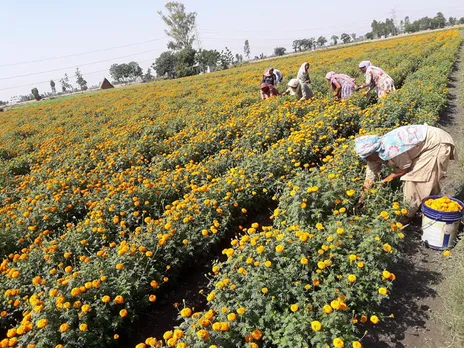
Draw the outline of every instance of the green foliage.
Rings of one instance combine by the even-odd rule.
[[[202,49],[197,52],[196,59],[202,71],[206,71],[207,67],[209,66],[211,71],[214,71],[218,65],[221,55],[217,50],[206,50]]]
[[[75,73],[76,79],[77,84],[79,85],[82,91],[84,91],[88,89],[87,85],[87,81],[83,78],[82,74],[79,69],[80,68],[77,68]]]
[[[286,48],[284,47],[277,47],[275,48],[274,49],[274,55],[277,56],[283,56],[285,54],[286,50]]]
[[[161,53],[161,55],[156,59],[153,66],[158,76],[163,77],[165,76],[169,78],[174,78],[176,75],[176,57],[174,53],[170,51],[168,51]]]
[[[196,16],[195,12],[186,13],[184,4],[177,2],[167,2],[165,7],[168,12],[168,15],[164,15],[161,11],[157,11],[169,29],[165,30],[166,34],[175,40],[168,43],[168,49],[180,50],[192,47],[195,37],[192,33],[195,27]]]
[[[109,72],[113,79],[118,82],[129,82],[133,81],[138,77],[142,77],[143,73],[142,69],[137,62],[133,61],[132,62],[120,64],[115,64],[111,65]]]
[[[36,100],[38,101],[41,100],[41,97],[39,93],[37,88],[33,88],[31,91],[31,92],[35,99]]]
[[[343,42],[345,44],[350,42],[351,41],[351,37],[350,35],[346,33],[342,33],[340,37],[340,38]]]

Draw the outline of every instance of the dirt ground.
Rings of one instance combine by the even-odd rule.
[[[441,251],[426,248],[421,242],[420,219],[405,230],[406,238],[400,250],[401,257],[391,270],[397,276],[391,298],[381,309],[385,315],[393,314],[394,318],[385,319],[378,327],[363,340],[364,347],[373,348],[393,347],[398,348],[406,347],[415,348],[446,348],[451,337],[445,321],[442,318],[444,304],[440,295],[440,288],[445,275],[452,273],[452,262],[443,256]],[[464,111],[457,101],[458,92],[457,87],[464,82],[459,80],[458,61],[456,67],[450,78],[448,107],[440,114],[439,126],[451,134],[456,143],[457,152],[463,156],[464,152]],[[464,196],[464,171],[456,161],[452,161],[449,168],[447,177],[442,184],[442,192],[462,200]],[[464,47],[460,53],[460,58],[464,60]]]

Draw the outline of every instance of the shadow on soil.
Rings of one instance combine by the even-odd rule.
[[[118,343],[117,347],[134,347],[139,343],[143,342],[149,337],[154,337],[160,339],[166,331],[171,330],[181,323],[178,319],[180,309],[187,307],[192,308],[195,312],[205,310],[207,302],[205,296],[201,293],[201,289],[206,291],[209,282],[208,275],[211,270],[213,260],[225,261],[222,253],[222,249],[230,247],[230,241],[239,233],[237,229],[231,229],[230,233],[217,245],[216,245],[206,254],[201,259],[195,260],[191,259],[185,267],[183,271],[174,278],[170,279],[169,283],[163,290],[158,293],[156,302],[145,312],[141,314],[128,332],[122,335]],[[268,226],[273,224],[269,218],[276,206],[274,202],[264,207],[260,207],[255,214],[250,214],[250,216],[242,225],[249,228],[253,222],[257,222],[262,226]]]
[[[421,241],[421,229],[415,225],[405,230],[405,241],[399,249],[400,258],[388,269],[395,274],[396,278],[390,299],[378,310],[386,316],[390,313],[394,314],[394,318],[386,318],[366,336],[363,342],[363,347],[370,348],[392,347],[399,348],[406,346],[401,342],[405,339],[406,331],[411,335],[416,335],[427,330],[426,324],[431,318],[430,308],[426,305],[418,305],[421,299],[438,297],[435,287],[442,279],[442,273],[431,271],[427,265],[429,261],[430,254]]]

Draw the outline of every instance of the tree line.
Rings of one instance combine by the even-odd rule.
[[[136,61],[111,65],[109,71],[114,83],[125,83],[137,81],[148,82],[157,78],[176,78],[225,69],[245,63],[251,59],[251,46],[249,40],[245,40],[243,48],[243,55],[238,53],[234,54],[227,46],[221,52],[214,49],[209,50],[198,47],[196,50],[193,46],[197,39],[195,35],[197,12],[186,12],[185,5],[179,2],[173,1],[165,4],[166,13],[157,11],[168,28],[164,31],[171,39],[167,45],[168,50],[159,55],[145,73]],[[388,18],[383,21],[373,20],[371,24],[371,31],[362,36],[358,37],[356,33],[343,33],[339,35],[332,35],[329,40],[323,36],[297,39],[292,42],[292,48],[294,52],[308,51],[324,47],[329,43],[330,45],[347,44],[347,43],[398,35],[404,33],[414,33],[419,31],[443,28],[449,26],[464,24],[464,17],[458,18],[452,17],[446,18],[442,12],[438,12],[435,17],[424,17],[413,21],[407,16],[397,24],[394,19]],[[78,67],[75,73],[77,87],[73,86],[67,74],[59,80],[61,91],[57,93],[56,84],[52,79],[50,83],[51,93],[40,94],[37,88],[31,89],[31,94],[17,97],[18,101],[39,100],[45,96],[74,92],[79,90],[84,91],[88,89],[87,83]],[[282,56],[286,54],[287,48],[279,46],[274,48],[273,56]],[[264,54],[254,55],[254,60],[267,58]],[[0,100],[0,106],[7,103]]]

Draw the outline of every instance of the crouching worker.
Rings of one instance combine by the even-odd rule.
[[[411,125],[399,127],[381,137],[373,135],[359,137],[355,139],[355,150],[358,155],[367,162],[367,168],[365,181],[362,189],[366,190],[371,188],[378,177],[383,163],[396,170],[381,181],[388,182],[399,177],[404,183],[403,191],[405,201],[409,204],[408,213],[402,222],[406,222],[413,218],[420,206],[423,199],[428,196],[441,193],[439,182],[445,175],[450,161],[456,158],[454,141],[448,133],[438,128],[426,125]]]
[[[299,100],[307,100],[313,97],[313,93],[311,89],[307,84],[302,82],[298,79],[291,79],[288,83],[288,89],[282,94],[284,95],[288,94],[293,95]]]
[[[279,95],[279,94],[276,88],[275,89],[276,79],[274,73],[269,70],[266,70],[263,75],[260,88],[260,93],[262,100],[264,100],[270,98],[271,96],[275,96]]]

